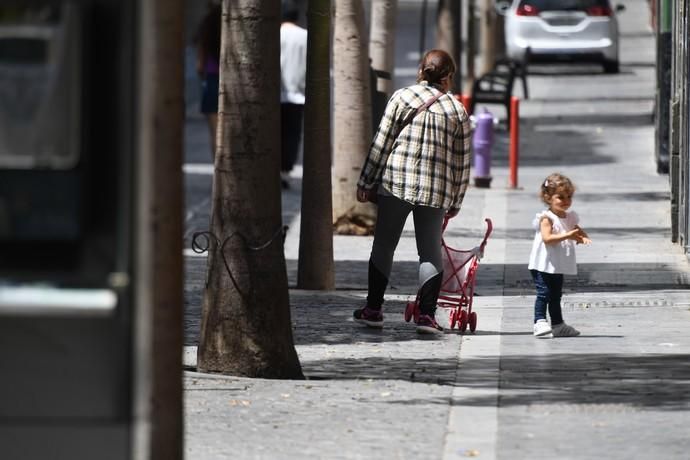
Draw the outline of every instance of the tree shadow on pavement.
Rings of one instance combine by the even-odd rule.
[[[352,312],[366,303],[366,282],[368,261],[336,261],[336,291],[327,292],[291,290],[292,319],[297,327],[308,327],[310,331],[308,339],[296,337],[297,343],[352,343]],[[577,277],[565,277],[565,294],[573,291],[579,294],[607,292],[633,295],[637,292],[666,290],[677,291],[688,289],[687,274],[671,264],[645,263],[580,263]],[[387,327],[391,328],[391,336],[382,336],[375,334],[360,334],[356,340],[371,341],[394,340],[412,340],[416,338],[412,325],[405,323],[402,319],[407,300],[416,296],[418,266],[415,261],[395,262],[384,310],[385,317],[395,319]],[[510,295],[525,296],[525,302],[532,302],[533,282],[525,264],[494,264],[481,262],[477,273],[474,296],[497,296]],[[189,258],[185,259],[185,310],[184,317],[185,345],[193,345],[197,343],[200,325],[203,289],[206,272],[206,258]],[[296,280],[296,261],[288,261],[289,280]],[[621,229],[616,236],[624,239],[625,231]],[[477,309],[480,319],[479,331],[481,331],[481,310]],[[607,306],[616,307],[615,299]]]
[[[602,153],[602,141],[598,141],[596,137],[583,131],[561,126],[542,131],[535,129],[535,124],[531,120],[521,123],[520,134],[519,162],[521,167],[540,166],[551,166],[558,167],[578,165],[591,165],[616,162],[613,157]],[[496,132],[495,142],[492,152],[492,167],[509,167],[509,157],[510,140],[508,132]],[[555,124],[555,120],[549,120],[543,119],[542,123]]]
[[[650,409],[677,411],[690,409],[690,394],[687,390],[687,383],[690,379],[690,354],[665,355],[660,354],[637,356],[614,354],[556,354],[545,356],[521,355],[500,357],[499,395],[480,391],[480,396],[468,391],[466,396],[459,390],[451,398],[388,400],[390,404],[424,405],[435,402],[440,405],[498,407],[541,405],[615,405],[641,410]],[[310,378],[339,380],[344,379],[400,380],[452,386],[469,390],[496,389],[496,360],[491,357],[462,360],[455,379],[456,360],[426,361],[378,358],[340,359],[308,363],[303,366],[305,372]]]
[[[602,65],[598,63],[568,62],[564,61],[562,62],[555,61],[551,62],[531,62],[528,67],[528,76],[540,76],[561,78],[568,77],[587,77],[610,78],[615,78],[616,74],[605,74]],[[621,68],[619,73],[632,73]]]
[[[685,267],[676,267],[670,263],[578,263],[578,275],[564,277],[564,293],[572,290],[583,293],[609,292],[614,293],[629,293],[666,290],[675,291],[684,291],[688,289],[688,275],[685,271]],[[533,280],[525,265],[519,264],[503,265],[505,275],[502,282],[502,295],[523,295],[534,290]]]
[[[318,380],[399,380],[420,383],[448,386],[454,385],[458,364],[457,359],[430,359],[426,360],[406,359],[399,359],[380,357],[367,357],[363,358],[337,359],[328,360],[303,362],[302,369],[307,379]]]
[[[543,115],[536,117],[529,117],[527,125],[576,125],[583,127],[592,125],[603,126],[629,127],[650,126],[652,125],[651,113],[638,113],[630,114],[608,113],[569,113],[567,114],[559,114]],[[564,132],[569,133],[569,131],[558,129],[551,129],[545,133],[558,139],[559,134]],[[532,144],[532,137],[535,133],[531,131],[528,142]],[[590,138],[592,133],[589,133]]]

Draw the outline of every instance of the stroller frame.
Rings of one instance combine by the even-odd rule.
[[[491,219],[485,218],[487,228],[483,239],[479,245],[469,250],[460,250],[449,247],[442,237],[441,243],[443,252],[444,276],[437,304],[438,307],[449,309],[450,328],[453,329],[457,326],[462,333],[466,332],[468,325],[471,332],[475,333],[477,325],[477,314],[472,309],[476,276],[477,269],[493,227]],[[414,301],[408,302],[403,318],[408,322],[413,318],[416,323],[420,314],[418,293]],[[445,217],[442,230],[446,229],[449,219]]]

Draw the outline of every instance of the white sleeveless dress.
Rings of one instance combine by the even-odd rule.
[[[574,275],[577,274],[577,269],[575,251],[575,241],[571,240],[565,240],[558,243],[546,245],[542,239],[540,229],[541,218],[546,217],[550,219],[552,223],[553,233],[557,234],[564,233],[573,229],[579,224],[579,216],[573,211],[566,212],[566,216],[562,218],[559,217],[549,210],[545,210],[536,214],[533,224],[536,231],[534,238],[528,266],[529,269],[547,273],[556,274]]]

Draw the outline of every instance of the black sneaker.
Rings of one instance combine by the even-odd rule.
[[[383,328],[383,317],[382,313],[380,309],[378,310],[367,307],[365,307],[354,311],[353,316],[355,321],[363,324],[369,327],[374,328]]]
[[[444,332],[443,328],[438,324],[433,316],[421,314],[419,317],[416,324],[417,324],[416,331],[421,334],[440,334]]]

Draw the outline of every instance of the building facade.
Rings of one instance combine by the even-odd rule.
[[[655,107],[656,131],[655,146],[656,150],[657,168],[660,173],[668,171],[671,188],[671,239],[682,247],[686,255],[690,256],[690,180],[690,80],[687,76],[690,72],[690,60],[688,54],[690,46],[690,31],[688,20],[690,13],[690,0],[652,0],[653,21],[655,28],[657,43],[657,95]]]

